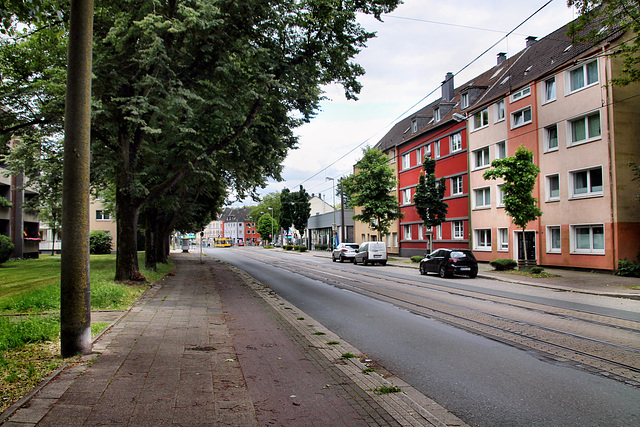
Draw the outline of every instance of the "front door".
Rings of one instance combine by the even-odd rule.
[[[518,246],[518,259],[536,260],[535,234],[535,231],[524,231],[524,245],[523,242],[523,232],[517,232]],[[525,256],[525,249],[526,251],[526,259]]]

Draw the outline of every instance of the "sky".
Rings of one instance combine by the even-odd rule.
[[[394,11],[382,17],[383,23],[372,17],[360,15],[359,21],[367,31],[376,31],[376,37],[369,40],[366,47],[354,60],[365,68],[366,74],[359,79],[363,86],[357,101],[347,100],[341,87],[334,85],[323,87],[327,100],[322,102],[320,110],[311,121],[296,130],[299,137],[298,148],[290,151],[283,163],[283,182],[270,181],[265,189],[258,191],[263,195],[287,188],[296,192],[301,184],[309,194],[321,194],[329,204],[333,204],[333,181],[352,173],[353,166],[362,156],[363,148],[375,145],[396,122],[441,97],[440,86],[447,72],[455,73],[454,82],[456,87],[496,65],[498,53],[505,52],[509,58],[524,48],[527,36],[543,37],[577,17],[575,11],[567,6],[566,0],[458,0],[454,2],[429,0],[407,0]],[[235,201],[231,206],[256,205],[253,200]]]

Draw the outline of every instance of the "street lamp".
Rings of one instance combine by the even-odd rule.
[[[332,182],[333,205],[332,207],[333,211],[333,215],[332,234],[332,247],[335,247],[335,239],[337,236],[336,230],[335,209],[335,179],[331,177],[327,177],[326,176],[325,181],[331,180]]]
[[[271,243],[273,246],[273,209],[272,207],[268,207],[268,208],[271,212],[271,232]]]

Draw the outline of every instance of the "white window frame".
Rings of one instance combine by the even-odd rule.
[[[605,231],[604,224],[574,224],[570,226],[570,249],[572,254],[605,255],[606,240],[605,242]],[[588,230],[589,234],[589,248],[578,248],[578,238],[577,234],[579,230]],[[602,233],[602,248],[596,248],[594,237],[595,236],[594,231],[597,229],[601,229]]]
[[[555,76],[545,80],[542,84],[543,94],[542,93],[543,99],[543,104],[555,101],[557,98],[557,88]]]
[[[411,166],[410,152],[409,152],[402,155],[402,170],[409,169]]]
[[[435,122],[439,122],[441,119],[440,109],[438,108],[434,108],[433,111],[434,120]]]
[[[506,116],[505,99],[503,99],[495,103],[495,123],[500,122],[505,120]]]
[[[403,200],[403,205],[411,204],[411,189],[409,188],[402,190]]]
[[[485,229],[474,229],[474,250],[481,251],[492,251],[491,236],[491,228]]]
[[[502,140],[504,141],[500,141],[495,144],[495,159],[501,159],[507,157],[507,145],[506,140]],[[501,149],[500,148],[501,146],[504,147],[503,153],[500,153]]]
[[[545,190],[546,196],[545,200],[548,202],[560,201],[560,183],[559,174],[555,174],[550,174],[545,176]],[[557,196],[551,194],[552,181],[554,178],[557,179],[557,191],[558,193]]]
[[[440,158],[441,156],[441,149],[440,142],[439,140],[434,142],[435,158]]]
[[[569,147],[591,142],[602,139],[602,126],[600,112],[601,111],[597,110],[582,116],[571,119],[567,121],[567,146]],[[585,139],[574,140],[574,125],[579,123],[583,123],[584,127]],[[597,116],[598,120],[599,134],[591,135],[590,123],[590,119]]]
[[[561,241],[562,236],[561,227],[559,226],[546,226],[546,253],[561,253],[562,239]],[[558,236],[558,246],[554,246],[553,237],[553,232],[557,230]]]
[[[455,176],[450,178],[451,180],[451,195],[459,195],[463,194],[464,190],[463,178],[460,174],[460,176]]]
[[[521,127],[532,123],[532,109],[530,105],[526,107],[521,109],[517,111],[511,113],[511,128],[513,129]],[[527,120],[525,112],[529,111],[529,117]],[[522,121],[518,123],[518,118],[522,116]]]
[[[404,225],[403,228],[403,240],[412,240],[412,229],[411,225]]]
[[[464,109],[469,107],[469,93],[467,92],[461,94],[461,108]]]
[[[474,189],[474,209],[487,209],[491,207],[491,187],[483,187]],[[488,193],[488,203],[485,203],[487,198],[487,191]],[[482,200],[482,204],[478,204],[478,200]]]
[[[529,96],[530,96],[531,92],[531,86],[527,86],[523,88],[518,90],[519,91],[513,92],[510,96],[510,102],[512,103],[520,100]]]
[[[503,184],[499,184],[496,188],[497,191],[496,192],[497,196],[496,207],[504,207],[504,192],[502,188],[503,186]]]
[[[558,127],[558,123],[552,125],[544,127],[543,130],[544,152],[550,152],[557,151],[559,148]],[[553,147],[550,146],[552,132],[555,128],[555,139],[556,145]]]
[[[393,247],[398,247],[398,233],[396,232],[392,232]]]
[[[488,108],[486,108],[477,112],[473,115],[471,119],[472,131],[474,131],[485,128],[489,125],[489,119]]]
[[[508,252],[509,248],[509,229],[507,228],[499,228],[497,229],[498,233],[498,246],[497,250],[501,252]]]
[[[594,167],[569,171],[569,191],[570,199],[576,199],[596,197],[602,197],[604,193],[604,173],[602,165]],[[576,176],[582,173],[586,173],[587,180],[586,185],[587,191],[583,193],[577,193],[575,185],[576,183]],[[592,178],[591,171],[600,170],[601,182],[601,190],[593,190]]]
[[[452,153],[462,151],[462,137],[461,132],[458,132],[451,135],[450,136],[450,153]]]
[[[104,209],[102,210],[96,210],[96,221],[109,221],[111,220],[109,211]]]
[[[413,119],[412,122],[412,133],[416,133],[418,130],[417,119]]]
[[[428,144],[423,147],[423,154],[422,158],[424,161],[424,158],[428,156],[429,158],[431,155],[431,144]]]
[[[461,220],[453,220],[455,221],[451,221],[451,227],[452,239],[456,240],[460,240],[464,239],[464,222]]]
[[[442,240],[442,225],[438,225],[437,227],[436,225],[436,236],[437,240]]]
[[[491,162],[489,150],[489,146],[486,146],[473,151],[473,162],[474,170],[484,169],[490,167]],[[482,165],[477,161],[482,158]]]
[[[571,68],[565,72],[565,91],[566,95],[569,95],[578,92],[587,88],[595,85],[599,83],[599,69],[597,59],[586,62],[576,67]],[[582,79],[583,84],[579,87],[573,88],[573,76],[577,76],[579,72]],[[589,77],[588,68],[593,65],[593,63],[597,72],[596,79],[589,81]]]

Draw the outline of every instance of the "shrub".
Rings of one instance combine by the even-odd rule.
[[[317,250],[323,251],[328,249],[328,245],[326,244],[318,244],[320,245],[316,245],[315,248]]]
[[[90,254],[110,254],[112,249],[112,236],[105,231],[101,230],[95,230],[91,231],[89,240],[90,246]]]
[[[529,273],[534,274],[541,274],[544,270],[544,268],[543,267],[535,266],[536,267],[532,267],[529,269]]]
[[[634,277],[640,277],[640,262],[636,261],[632,261],[625,259],[623,260],[618,260],[618,269],[616,269],[615,274],[619,276]]]
[[[4,235],[0,235],[0,265],[7,261],[11,255],[14,249],[15,245],[11,241],[9,237]]]
[[[294,248],[294,250],[301,252],[303,252],[307,251],[307,247],[303,245],[296,245]]]
[[[417,255],[411,257],[411,261],[414,263],[418,263],[425,257]]]
[[[513,269],[518,265],[517,261],[516,261],[512,259],[497,259],[490,261],[490,263],[489,263],[495,270],[500,271],[508,270]]]
[[[284,250],[289,251],[293,250],[294,246],[292,245],[286,244],[288,245],[284,245],[283,248]]]

